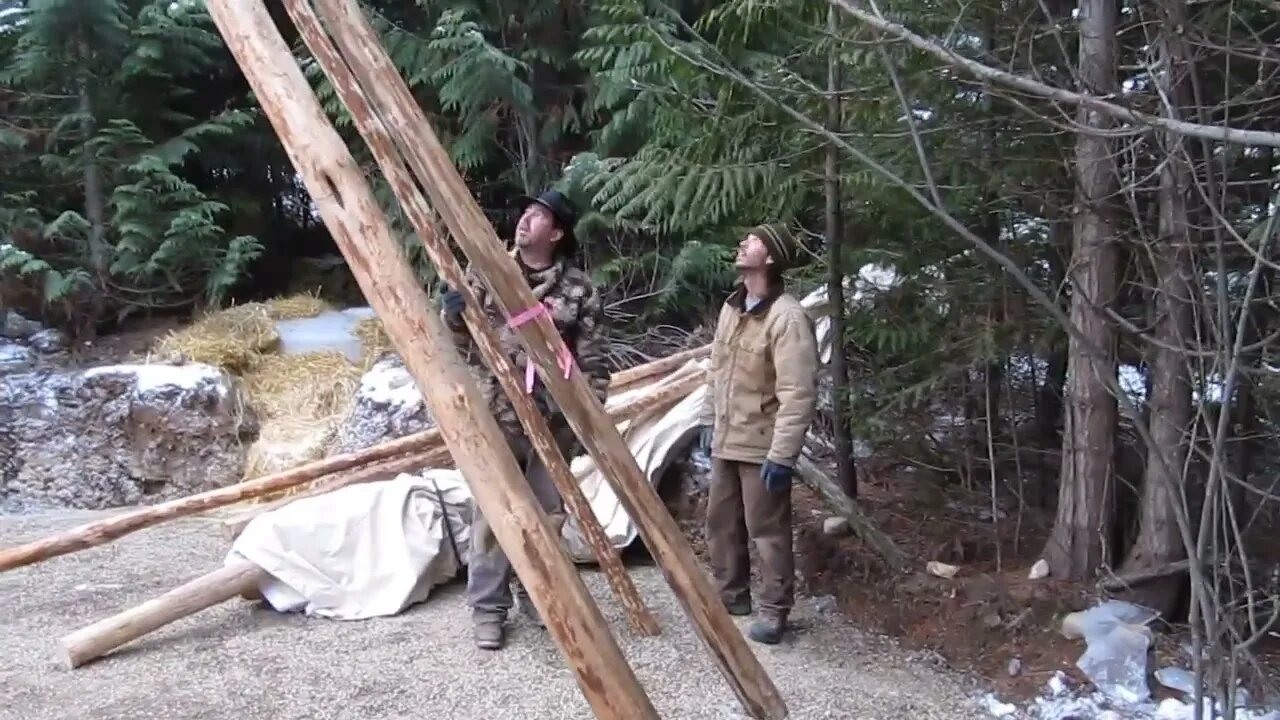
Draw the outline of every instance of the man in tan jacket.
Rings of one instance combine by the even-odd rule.
[[[816,409],[818,356],[812,323],[798,301],[784,291],[783,272],[800,261],[800,248],[784,225],[754,227],[739,244],[736,266],[742,280],[720,311],[712,347],[708,397],[702,409],[700,443],[713,459],[706,523],[706,537],[714,575],[722,600],[732,615],[751,614],[748,537],[754,542],[762,564],[761,618],[749,628],[749,636],[757,642],[776,644],[782,637],[794,599],[794,566],[790,492],[793,469]]]

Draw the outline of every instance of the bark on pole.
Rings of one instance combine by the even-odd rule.
[[[788,710],[779,692],[731,619],[704,571],[698,566],[689,543],[642,472],[626,444],[579,372],[563,377],[558,360],[567,349],[549,317],[543,316],[517,329],[528,355],[535,361],[550,392],[639,530],[707,649],[746,710],[753,718],[784,718]],[[380,113],[453,236],[508,319],[539,303],[477,204],[359,7],[351,0],[318,0],[317,5],[338,47],[376,109]]]
[[[597,718],[658,718],[655,710],[618,647],[605,622],[535,498],[472,377],[463,366],[447,332],[413,274],[359,168],[324,113],[261,0],[209,0],[209,12],[275,130],[368,301],[375,310],[438,423],[445,442],[464,476],[484,480],[470,484],[478,505],[494,522],[494,533],[522,578],[528,579],[527,588]]]
[[[436,230],[428,203],[416,185],[381,120],[372,110],[349,69],[338,54],[307,0],[285,0],[284,5],[307,47],[333,85],[338,96],[350,112],[358,130],[365,140],[436,269],[446,282],[462,294],[465,302],[463,316],[483,359],[493,372],[569,511],[576,519],[611,589],[623,607],[632,629],[640,635],[655,636],[661,632],[656,618],[645,605],[593,511],[540,411],[524,388],[489,321],[465,282],[464,271]]]

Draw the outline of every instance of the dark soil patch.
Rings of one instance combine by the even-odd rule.
[[[102,335],[91,341],[73,342],[68,352],[48,358],[48,363],[60,366],[85,368],[104,365],[141,362],[146,359],[149,350],[161,336],[189,324],[181,317],[168,317],[142,318],[129,322],[119,330],[110,334]]]

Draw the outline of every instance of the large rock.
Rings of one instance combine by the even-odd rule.
[[[26,318],[16,311],[9,310],[0,317],[0,337],[25,340],[45,329],[40,323]]]
[[[256,421],[232,379],[215,367],[193,364],[181,366],[159,365],[118,365],[73,372],[44,371],[7,374],[0,378],[0,509],[13,513],[56,507],[95,509],[161,501],[233,483],[241,478],[247,438],[257,431]]]
[[[331,452],[336,453],[356,451],[380,443],[434,427],[435,422],[413,378],[396,354],[389,354],[376,363],[363,377],[351,411],[339,427]]]

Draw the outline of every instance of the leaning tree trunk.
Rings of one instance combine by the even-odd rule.
[[[1158,190],[1159,230],[1152,253],[1155,278],[1154,318],[1148,422],[1151,443],[1147,450],[1136,541],[1125,559],[1122,575],[1152,571],[1183,560],[1188,556],[1176,520],[1177,504],[1183,502],[1184,463],[1188,450],[1187,431],[1193,415],[1187,358],[1178,349],[1191,341],[1193,316],[1191,302],[1196,292],[1191,282],[1193,241],[1187,207],[1191,175],[1181,135],[1166,132]],[[1164,4],[1166,19],[1159,44],[1165,61],[1157,78],[1163,97],[1170,99],[1164,116],[1178,120],[1180,106],[1186,107],[1190,100],[1186,61],[1180,39],[1170,33],[1185,25],[1185,13],[1181,0],[1169,0]],[[1163,576],[1134,590],[1134,599],[1167,615],[1175,610],[1185,583],[1182,572]]]
[[[1069,352],[1062,468],[1056,521],[1044,554],[1055,577],[1086,580],[1107,560],[1107,543],[1113,521],[1113,452],[1117,418],[1116,401],[1103,379],[1116,377],[1114,330],[1102,309],[1113,299],[1117,284],[1115,232],[1110,205],[1118,189],[1110,145],[1104,134],[1112,123],[1109,117],[1081,106],[1076,120],[1086,130],[1078,135],[1076,147],[1076,200],[1072,264],[1069,275],[1072,283],[1071,321],[1080,330],[1087,344],[1073,338]],[[1079,66],[1083,90],[1098,96],[1108,96],[1118,91],[1116,59],[1116,0],[1079,0],[1080,49]]]
[[[844,239],[839,176],[839,151],[835,143],[828,143],[825,161],[826,235],[828,251],[828,292],[831,309],[831,356],[829,370],[832,381],[832,426],[837,468],[836,481],[851,499],[857,495],[856,465],[854,456],[849,407],[849,377],[845,347],[846,319],[847,310],[844,296],[843,245]],[[842,125],[841,116],[839,63],[834,47],[828,55],[828,79],[827,128],[838,134]],[[838,30],[838,11],[832,4],[828,9],[828,31],[834,39]]]

